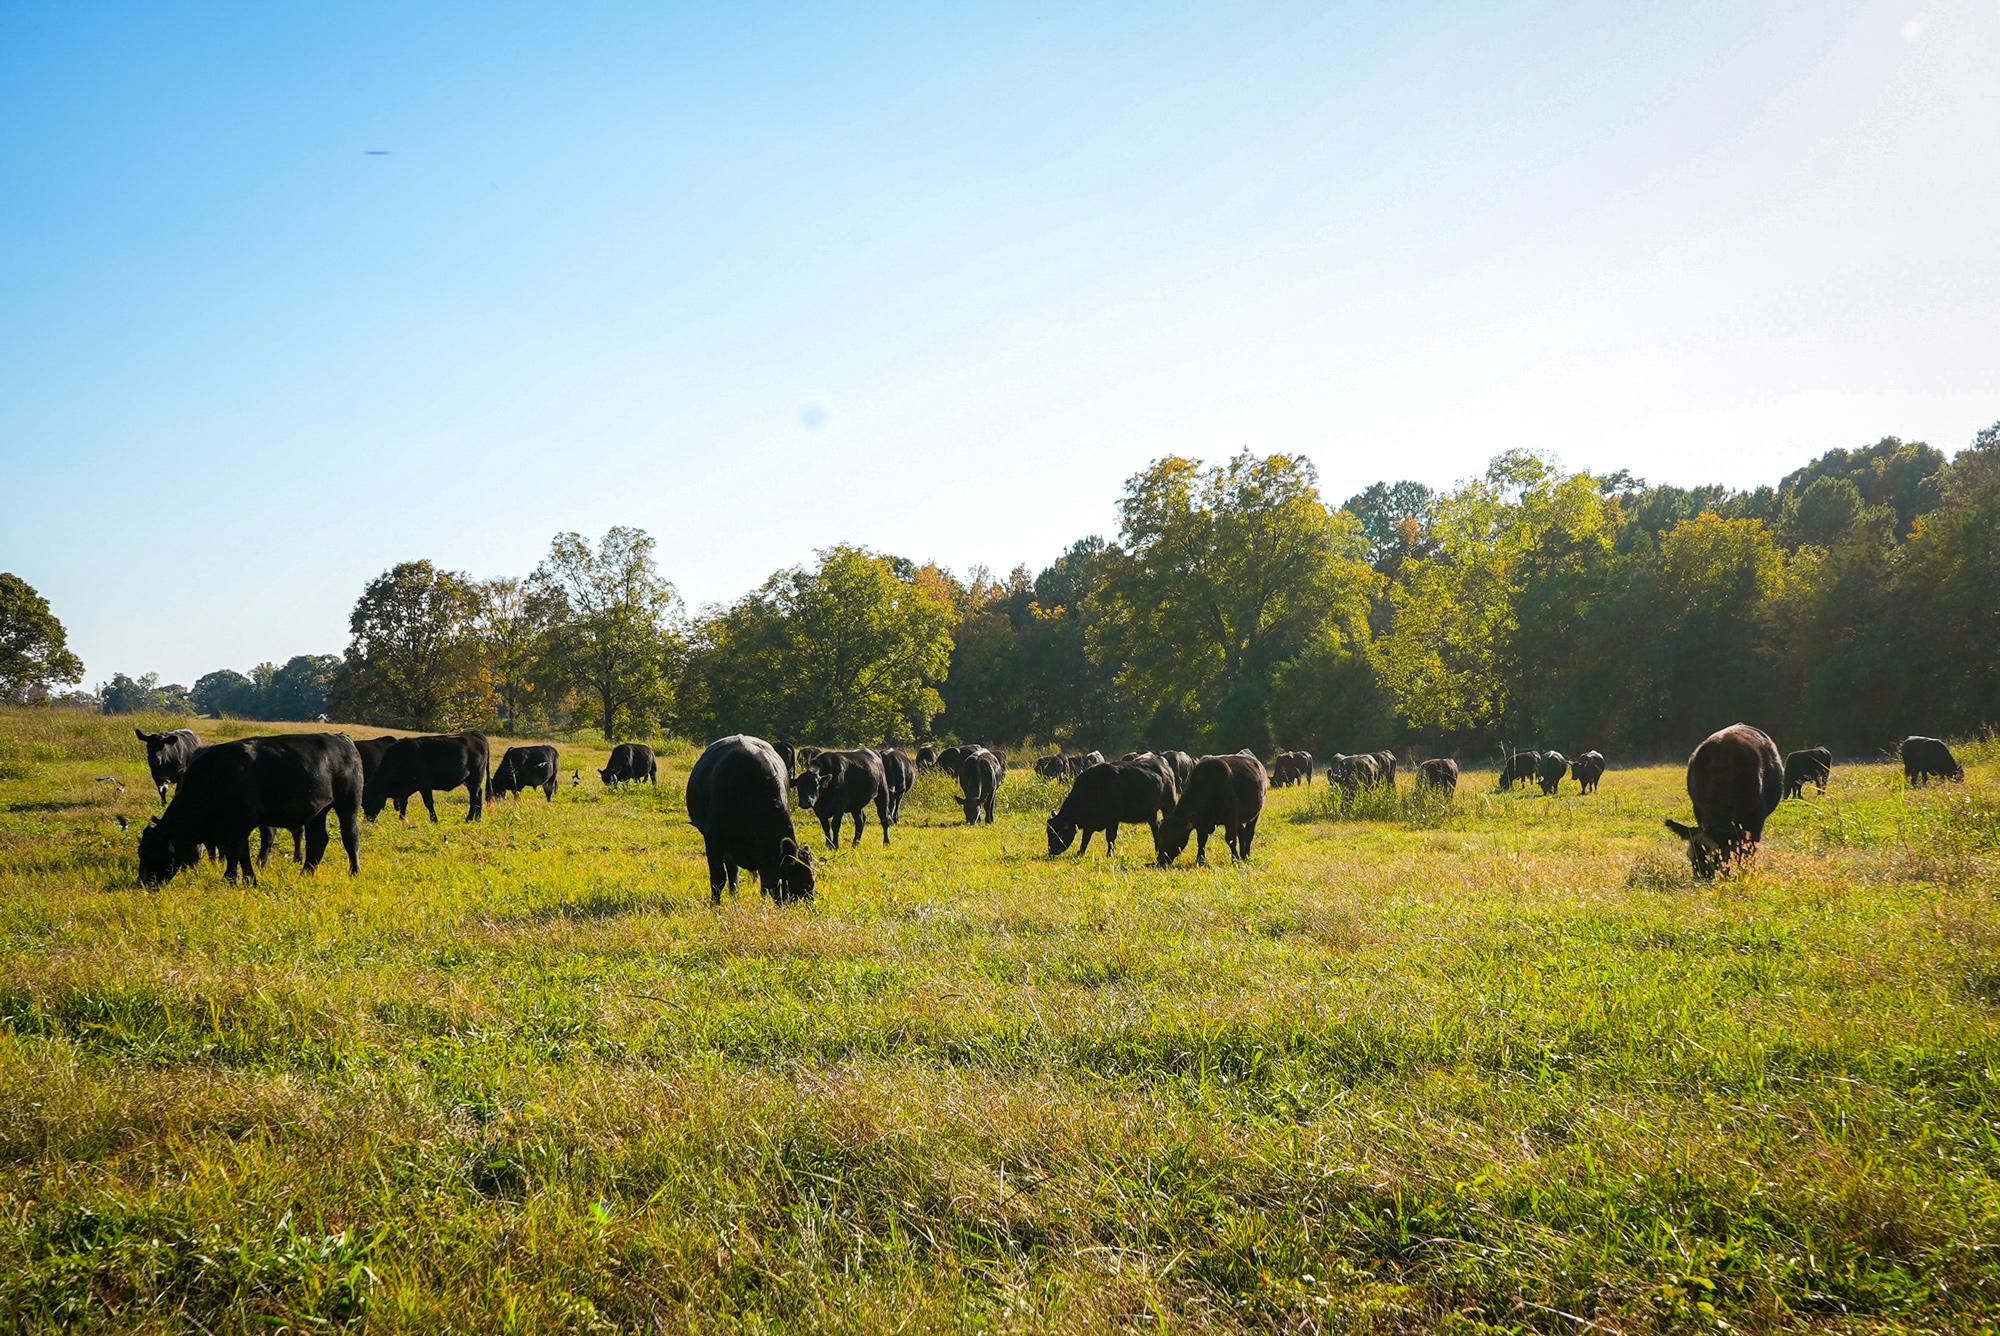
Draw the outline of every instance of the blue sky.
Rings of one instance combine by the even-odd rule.
[[[1111,531],[1121,481],[1159,455],[1286,450],[1312,456],[1333,502],[1379,477],[1450,483],[1510,446],[1666,481],[1768,482],[1823,449],[1898,435],[1957,450],[2000,410],[2000,2],[1679,4],[870,6],[7,5],[0,13],[0,489],[9,495],[0,560],[51,598],[93,680],[156,669],[171,678],[344,645],[347,611],[368,577],[417,555],[482,576],[527,572],[557,530],[645,526],[690,605],[730,599],[775,569],[843,539],[960,568],[1044,563],[1078,535]]]

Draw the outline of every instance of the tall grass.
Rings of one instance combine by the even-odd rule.
[[[1981,758],[1965,783],[1909,792],[1891,767],[1842,767],[1828,795],[1782,805],[1745,873],[1701,887],[1659,818],[1686,812],[1679,767],[1615,771],[1595,796],[1523,797],[1470,774],[1450,801],[1381,792],[1344,806],[1321,786],[1275,792],[1251,863],[1157,869],[1144,836],[1051,860],[1040,828],[1061,787],[1011,772],[995,826],[966,827],[947,777],[925,773],[890,841],[820,852],[818,901],[781,911],[746,890],[714,911],[680,791],[692,749],[673,749],[659,788],[596,784],[606,747],[566,743],[559,795],[365,827],[360,878],[273,862],[256,888],[228,886],[206,865],[153,893],[135,885],[131,822],[155,810],[128,723],[0,711],[0,756],[21,769],[0,791],[0,1320],[19,1330],[736,1330],[1981,1331],[2000,1317],[2000,902],[1993,893],[2000,774]]]

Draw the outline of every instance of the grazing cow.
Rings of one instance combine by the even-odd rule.
[[[965,755],[975,748],[965,744],[954,744],[943,749],[937,754],[936,763],[939,769],[953,778],[957,778]]]
[[[448,735],[430,735],[400,738],[386,751],[364,788],[363,808],[370,820],[378,816],[386,804],[393,801],[401,818],[406,817],[409,797],[417,793],[434,824],[438,820],[432,794],[465,787],[471,796],[466,821],[479,820],[483,815],[489,760],[488,740],[475,730]]]
[[[152,782],[158,791],[162,805],[167,804],[169,787],[178,783],[186,771],[189,762],[202,745],[194,731],[182,728],[152,734],[136,728],[134,733],[146,746],[147,762]]]
[[[823,751],[814,757],[810,768],[800,776],[797,787],[802,803],[817,815],[829,847],[838,850],[842,818],[851,816],[854,827],[850,846],[857,845],[865,825],[865,808],[871,803],[875,806],[885,846],[889,841],[890,812],[887,777],[881,756],[869,748],[846,751]]]
[[[355,744],[363,766],[364,785],[373,774],[390,747],[401,739],[394,735],[383,735],[375,738],[357,740]]]
[[[1066,756],[1066,762],[1072,779],[1093,765],[1103,763],[1107,759],[1101,751],[1094,749],[1085,753]]]
[[[1455,793],[1459,776],[1459,765],[1455,760],[1447,758],[1432,758],[1420,762],[1417,769],[1416,785],[1419,789],[1432,788],[1448,794]]]
[[[1379,781],[1394,789],[1397,783],[1397,759],[1394,751],[1386,749],[1370,753],[1371,758],[1377,763]]]
[[[1593,750],[1584,753],[1571,763],[1571,773],[1578,782],[1582,793],[1588,794],[1596,791],[1606,766],[1605,758],[1600,752]]]
[[[1784,770],[1785,794],[1786,798],[1802,798],[1805,783],[1814,783],[1821,794],[1825,792],[1830,775],[1832,755],[1828,748],[1822,746],[1790,752],[1786,757]]]
[[[899,823],[901,805],[915,782],[916,768],[912,758],[899,747],[883,747],[879,753],[884,771],[888,804],[888,823]]]
[[[1145,754],[1133,761],[1100,762],[1082,771],[1062,803],[1046,822],[1048,853],[1053,857],[1063,853],[1081,832],[1080,856],[1086,852],[1094,831],[1103,830],[1107,855],[1114,853],[1119,824],[1144,823],[1152,833],[1158,855],[1161,818],[1172,811],[1179,797],[1170,765],[1157,754]]]
[[[1305,782],[1309,787],[1313,776],[1314,760],[1310,752],[1299,750],[1282,752],[1273,761],[1269,774],[1271,784],[1275,787],[1287,787],[1294,783]]]
[[[615,786],[623,783],[645,781],[657,787],[657,760],[651,745],[639,743],[621,743],[613,747],[607,766],[599,770],[601,782],[608,786]]]
[[[1568,759],[1558,751],[1550,750],[1541,753],[1536,776],[1543,796],[1553,796],[1557,793],[1560,783],[1569,771]]]
[[[1156,753],[1167,762],[1174,774],[1177,791],[1184,791],[1190,779],[1196,760],[1191,754],[1183,750],[1165,749]]]
[[[1330,783],[1338,783],[1351,798],[1361,789],[1371,789],[1381,782],[1381,766],[1375,754],[1336,755],[1326,763],[1326,770]]]
[[[1049,779],[1061,779],[1069,777],[1072,773],[1067,758],[1058,753],[1038,758],[1033,764],[1034,773],[1039,777]]]
[[[690,820],[703,837],[709,872],[712,905],[720,905],[724,884],[734,893],[740,869],[749,869],[757,876],[761,891],[780,904],[813,897],[816,881],[811,854],[798,843],[786,796],[789,780],[781,757],[771,745],[758,738],[738,734],[716,740],[706,748],[689,773],[685,797]]]
[[[1783,762],[1773,740],[1759,729],[1739,723],[1713,733],[1690,756],[1686,783],[1697,821],[1692,827],[1667,818],[1665,825],[1686,842],[1695,878],[1706,882],[1732,863],[1750,857],[1757,849],[1767,819],[1782,799]]]
[[[968,824],[977,824],[982,814],[989,825],[994,821],[997,792],[1004,774],[1004,765],[998,755],[982,747],[975,746],[964,749],[958,772],[960,791],[959,799]]]
[[[203,748],[189,764],[170,806],[143,829],[138,846],[139,877],[147,885],[158,885],[199,862],[203,847],[223,851],[228,881],[241,874],[253,886],[257,879],[248,848],[250,832],[267,828],[304,829],[306,870],[317,867],[328,844],[327,814],[335,814],[352,873],[359,873],[357,811],[364,795],[360,761],[352,741],[339,734],[301,734],[242,739]]]
[[[1541,752],[1532,751],[1509,751],[1505,755],[1499,778],[1499,786],[1503,791],[1509,790],[1517,780],[1525,785],[1537,778],[1540,768]]]
[[[933,745],[927,744],[918,749],[915,755],[915,762],[919,769],[928,769],[935,768],[939,762],[939,750]]]
[[[1206,845],[1213,830],[1220,825],[1233,858],[1248,859],[1266,798],[1268,779],[1263,765],[1254,756],[1206,756],[1194,766],[1189,784],[1156,834],[1157,861],[1162,867],[1170,865],[1186,846],[1191,830],[1197,841],[1197,864],[1205,864]]]
[[[1964,781],[1964,771],[1945,742],[1935,737],[1911,736],[1905,738],[1899,746],[1908,784],[1927,784],[1932,777],[1954,781]]]
[[[545,744],[510,747],[504,754],[488,786],[488,797],[517,796],[525,790],[541,788],[547,801],[551,801],[558,785],[559,755],[556,746]]]

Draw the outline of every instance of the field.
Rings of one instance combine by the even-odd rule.
[[[747,891],[714,912],[679,787],[692,752],[669,749],[658,790],[600,788],[603,747],[564,746],[581,786],[491,804],[483,824],[463,825],[463,794],[427,820],[366,825],[358,880],[335,859],[311,878],[277,858],[256,888],[229,886],[208,866],[151,893],[135,884],[136,823],[155,810],[129,720],[6,711],[0,725],[0,1310],[8,1326],[156,1330],[1098,1330],[1976,1330],[2000,1319],[2000,763],[1979,749],[1967,783],[1908,793],[1890,766],[1841,766],[1828,795],[1782,806],[1754,871],[1702,888],[1660,818],[1686,812],[1679,768],[1613,769],[1594,797],[1502,795],[1472,772],[1455,804],[1329,811],[1324,785],[1276,793],[1251,864],[1154,869],[1147,833],[1127,831],[1115,858],[1045,858],[1040,827],[1056,790],[1014,771],[997,826],[967,829],[930,776],[892,838],[825,856],[815,906],[779,911]]]

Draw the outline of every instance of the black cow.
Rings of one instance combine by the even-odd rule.
[[[1693,827],[1668,819],[1665,826],[1686,841],[1695,877],[1706,882],[1732,863],[1750,857],[1757,849],[1766,821],[1782,799],[1784,764],[1771,738],[1759,729],[1739,723],[1712,734],[1695,749],[1688,764],[1687,786],[1697,821]]]
[[[1526,784],[1536,779],[1540,771],[1541,752],[1532,751],[1511,751],[1506,753],[1499,777],[1499,788],[1508,791],[1516,781]]]
[[[936,763],[939,769],[953,778],[957,778],[965,755],[974,748],[964,744],[954,744],[943,749],[937,754]]]
[[[309,872],[319,864],[329,841],[326,819],[330,810],[337,818],[351,873],[359,873],[357,811],[364,795],[360,761],[352,741],[339,734],[299,734],[241,739],[204,748],[192,759],[166,812],[146,825],[137,847],[140,881],[155,886],[199,862],[203,847],[221,850],[226,860],[225,877],[234,882],[239,872],[253,886],[257,880],[248,849],[250,832],[267,828],[304,829],[305,867]]]
[[[1802,798],[1805,784],[1814,783],[1821,794],[1825,792],[1830,775],[1832,755],[1828,748],[1822,746],[1792,752],[1786,755],[1784,769],[1785,797],[1790,798]]]
[[[901,806],[915,782],[916,768],[913,759],[898,747],[885,747],[879,752],[884,772],[888,802],[888,822],[899,823]]]
[[[1578,782],[1582,793],[1595,793],[1607,764],[1601,752],[1592,750],[1584,753],[1571,763],[1571,773]]]
[[[607,766],[599,770],[601,782],[607,786],[614,786],[624,783],[645,781],[657,787],[657,760],[651,745],[640,743],[620,743],[613,747]]]
[[[1394,751],[1385,749],[1368,754],[1376,763],[1378,770],[1378,781],[1394,789],[1397,783],[1397,759]]]
[[[857,844],[865,825],[865,808],[871,803],[875,806],[885,845],[889,843],[890,814],[887,777],[881,757],[870,748],[847,751],[821,751],[813,758],[811,766],[800,777],[796,785],[802,805],[814,810],[830,847],[838,850],[842,817],[851,816],[854,824],[850,846]]]
[[[779,754],[762,739],[738,734],[716,740],[707,747],[689,772],[685,798],[691,822],[703,836],[709,871],[712,904],[720,905],[724,884],[734,893],[740,869],[750,869],[758,878],[762,892],[781,904],[814,896],[815,876],[811,854],[798,843],[787,801],[788,777]]]
[[[965,748],[959,764],[958,776],[960,788],[959,798],[968,824],[977,824],[982,813],[988,825],[994,821],[997,791],[1004,775],[1004,764],[998,755],[982,747]]]
[[[1556,750],[1549,750],[1541,753],[1536,776],[1543,796],[1555,796],[1561,782],[1569,771],[1568,759]]]
[[[1094,749],[1085,753],[1066,756],[1065,760],[1069,775],[1073,778],[1094,765],[1102,763],[1107,759],[1101,751]]]
[[[1326,764],[1325,769],[1330,783],[1338,783],[1351,798],[1361,789],[1373,789],[1382,779],[1380,762],[1374,754],[1343,755],[1336,753]]]
[[[134,733],[146,746],[147,762],[152,782],[158,790],[161,803],[166,805],[170,786],[178,783],[185,773],[189,762],[202,745],[194,731],[182,728],[152,734],[136,728]]]
[[[389,747],[365,784],[363,807],[370,820],[378,816],[388,802],[394,802],[400,819],[407,815],[408,799],[413,793],[419,795],[433,823],[438,820],[432,794],[465,787],[471,796],[466,821],[479,820],[483,815],[490,752],[485,736],[473,730],[449,735],[427,735],[401,738]]]
[[[1094,831],[1104,830],[1107,855],[1114,853],[1119,824],[1144,823],[1152,833],[1158,855],[1161,819],[1173,810],[1179,796],[1170,765],[1160,756],[1148,753],[1133,761],[1100,762],[1082,771],[1062,803],[1045,824],[1050,857],[1061,855],[1082,832],[1078,856],[1086,852]]]
[[[915,755],[915,762],[919,769],[928,769],[935,768],[939,762],[939,750],[933,745],[927,744],[918,749]]]
[[[1459,765],[1455,760],[1447,758],[1432,758],[1420,762],[1417,768],[1416,784],[1418,788],[1433,788],[1448,794],[1455,793],[1459,777]]]
[[[1314,768],[1314,759],[1310,753],[1302,750],[1293,750],[1281,753],[1274,760],[1269,772],[1270,783],[1275,787],[1287,787],[1294,783],[1303,782],[1310,786]]]
[[[1205,757],[1195,765],[1187,788],[1160,827],[1156,837],[1157,860],[1162,867],[1170,865],[1186,846],[1191,830],[1197,841],[1197,864],[1204,864],[1207,841],[1216,826],[1222,827],[1229,851],[1237,859],[1248,859],[1265,802],[1269,778],[1257,757],[1238,755]]]
[[[398,736],[385,734],[379,737],[357,740],[355,744],[363,766],[364,783],[371,777],[390,747],[400,740]]]
[[[547,743],[510,747],[504,754],[488,786],[488,797],[517,796],[525,790],[539,788],[545,793],[545,800],[552,802],[558,784],[559,768],[559,755],[556,747]]]
[[[1174,774],[1177,791],[1184,791],[1191,777],[1196,759],[1187,751],[1172,749],[1165,749],[1156,753],[1167,762]]]
[[[1927,784],[1932,777],[1954,781],[1964,781],[1964,768],[1956,760],[1946,743],[1935,737],[1911,736],[1905,738],[1900,745],[1900,753],[1908,784]]]
[[[1060,779],[1070,777],[1072,773],[1066,757],[1059,753],[1037,758],[1033,765],[1034,773],[1039,777],[1049,779]]]

